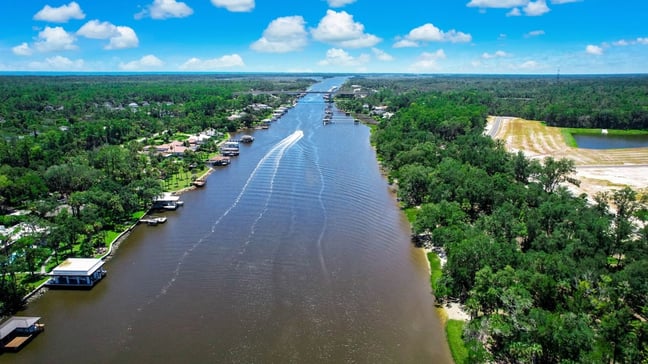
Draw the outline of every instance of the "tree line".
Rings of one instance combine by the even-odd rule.
[[[501,94],[519,97],[525,85],[540,84],[525,95],[535,99],[553,99],[547,110],[557,103],[578,105],[579,91],[569,97],[567,92],[549,95],[550,87],[541,87],[549,81],[503,79],[466,80],[449,77],[440,79],[353,79],[349,82],[374,90],[366,99],[340,101],[343,107],[366,109],[362,104],[388,105],[395,115],[379,122],[371,135],[377,153],[391,180],[398,184],[398,197],[404,208],[414,211],[413,236],[418,244],[443,248],[447,258],[441,278],[433,284],[438,300],[457,300],[465,305],[471,317],[464,333],[471,362],[542,363],[590,363],[594,362],[639,363],[648,360],[648,212],[644,195],[627,188],[596,195],[592,201],[585,195],[573,195],[565,185],[580,183],[573,177],[574,161],[548,157],[542,162],[527,159],[522,153],[508,153],[502,143],[483,135],[486,117],[494,110],[500,112],[518,101],[502,101]],[[618,99],[612,93],[624,84],[635,91],[645,87],[630,79],[615,79],[607,86],[600,80],[596,98]],[[498,89],[503,85],[519,85],[512,90]],[[616,120],[609,126],[618,126],[626,121]],[[477,91],[476,82],[488,87]],[[611,105],[612,113],[624,114]],[[637,99],[645,103],[646,92]],[[520,115],[518,108],[509,115]]]
[[[632,130],[648,130],[648,75],[626,76],[579,76],[569,75],[560,77],[552,76],[446,76],[398,78],[392,77],[356,77],[350,84],[360,84],[367,90],[376,90],[367,98],[350,101],[347,108],[361,112],[363,104],[367,101],[375,105],[381,103],[396,109],[409,105],[418,95],[428,92],[456,93],[455,97],[461,98],[464,103],[483,105],[490,115],[515,116],[531,120],[542,120],[550,126],[582,128],[598,128]]]

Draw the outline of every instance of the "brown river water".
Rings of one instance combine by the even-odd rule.
[[[165,213],[169,221],[157,226],[138,225],[104,266],[109,274],[90,291],[51,290],[29,305],[21,315],[40,316],[47,329],[18,353],[0,355],[0,363],[447,363],[452,362],[441,324],[435,312],[424,253],[411,245],[409,225],[378,166],[374,150],[369,143],[369,128],[337,112],[329,126],[322,123],[325,106],[321,94],[309,94],[267,130],[254,131],[255,142],[241,146],[241,154],[227,167],[221,167],[209,176],[205,187],[181,195],[185,205],[174,212]],[[327,90],[344,82],[345,78],[331,78],[314,85],[312,90]]]

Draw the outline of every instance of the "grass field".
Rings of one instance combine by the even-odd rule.
[[[464,325],[464,321],[450,319],[447,322],[445,328],[448,342],[452,356],[454,360],[455,364],[460,364],[467,363],[468,355],[468,351],[466,347],[462,338],[463,329]]]

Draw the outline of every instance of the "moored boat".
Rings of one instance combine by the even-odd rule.
[[[256,139],[251,135],[243,135],[240,140],[240,142],[245,143],[250,143],[254,141]]]
[[[222,155],[227,156],[235,156],[239,155],[239,142],[235,141],[228,141],[224,143],[223,144],[220,149]]]
[[[231,160],[229,157],[225,156],[221,156],[219,155],[208,160],[208,162],[212,164],[214,166],[225,166],[230,164]]]

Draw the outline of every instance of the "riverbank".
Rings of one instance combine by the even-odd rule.
[[[114,255],[123,241],[126,239],[131,232],[140,222],[144,217],[151,213],[150,209],[114,238],[108,245],[105,252],[97,258],[106,261],[111,259]],[[35,300],[43,296],[47,291],[47,280],[46,280],[28,293],[22,298],[25,305],[28,305]],[[182,193],[196,189],[194,185],[170,192],[176,195],[181,195]],[[200,175],[198,178],[206,178],[215,170],[211,166],[207,171]]]
[[[435,295],[436,308],[435,309],[446,334],[446,341],[456,364],[464,363],[467,356],[467,351],[462,337],[464,324],[470,320],[470,316],[459,302],[451,302],[439,303]],[[434,294],[436,280],[440,278],[442,273],[442,269],[447,260],[445,252],[442,248],[431,248],[423,247],[422,250],[425,254],[428,267],[428,273],[430,277],[430,285],[432,294]],[[379,123],[369,115],[353,113],[353,117],[365,124],[372,130]],[[396,198],[398,189],[398,185],[397,181],[390,181],[389,185],[389,190]],[[376,160],[383,178],[389,179],[389,174],[380,160]],[[411,225],[416,214],[406,214]],[[375,151],[375,146],[371,146]]]
[[[431,279],[431,284],[434,289],[435,281],[441,277],[443,267],[444,267],[447,261],[444,249],[439,248],[423,248],[424,251],[427,257],[428,267]],[[446,319],[455,320],[466,321],[470,320],[470,316],[462,305],[457,302],[445,302],[442,304],[437,303],[437,307]]]
[[[440,303],[436,301],[436,311],[444,329],[446,336],[446,340],[453,358],[456,364],[461,364],[466,362],[468,354],[463,337],[463,329],[466,323],[470,320],[470,316],[459,302],[448,302]],[[442,248],[423,248],[427,258],[431,286],[433,293],[439,278],[440,280],[442,273],[442,269],[447,260],[445,252]]]
[[[125,229],[118,234],[107,246],[104,253],[95,257],[106,261],[110,260],[116,253],[116,252],[125,239],[129,236],[131,232],[141,221],[143,219],[153,211],[150,208]],[[33,301],[43,296],[47,291],[47,279],[25,295],[22,299],[25,306],[29,305]],[[174,195],[180,195],[186,192],[198,189],[195,185],[191,184],[189,185],[169,192]],[[200,179],[206,179],[209,175],[213,173],[215,169],[213,167],[209,167],[206,171],[195,178]],[[228,133],[226,137],[217,142],[217,146],[220,147],[225,142],[231,139],[232,135]],[[44,271],[44,265],[41,269],[46,276],[49,272]],[[238,131],[244,131],[242,129]]]

